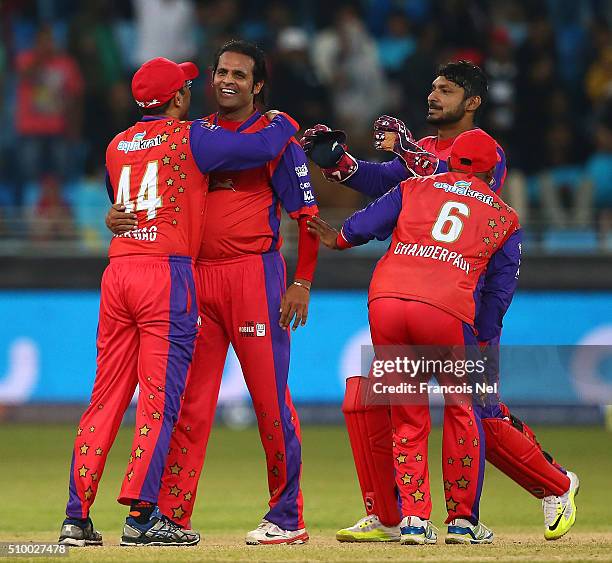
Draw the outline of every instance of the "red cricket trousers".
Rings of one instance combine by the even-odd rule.
[[[451,397],[445,396],[442,459],[442,468],[448,522],[455,518],[465,518],[475,522],[479,519],[479,503],[484,477],[484,436],[480,419],[480,408],[472,401],[471,394]],[[377,358],[385,355],[385,346],[411,345],[443,347],[450,346],[477,346],[477,341],[472,327],[443,310],[422,302],[392,298],[378,298],[369,303],[369,317],[372,340]],[[420,400],[408,404],[400,402],[391,405],[391,418],[393,429],[393,451],[396,482],[402,516],[418,516],[428,520],[431,513],[431,500],[428,467],[428,439],[431,425],[427,395],[419,395]],[[457,351],[449,349],[447,359],[457,359]],[[445,383],[444,378],[440,378],[440,383]]]
[[[159,500],[161,511],[182,526],[189,526],[207,445],[213,422],[223,370],[229,345],[233,346],[241,366],[256,414],[261,441],[265,452],[270,500],[266,519],[284,529],[296,530],[304,527],[302,493],[300,488],[301,466],[301,438],[298,418],[287,385],[290,350],[289,330],[279,328],[280,302],[286,288],[285,262],[278,251],[220,260],[198,260],[197,265],[198,294],[200,299],[201,326],[192,367],[178,424],[173,435]]]
[[[68,517],[85,518],[94,502],[106,459],[137,384],[140,390],[136,414],[136,426],[128,464],[118,501],[124,505],[138,499],[156,503],[173,427],[176,423],[196,340],[198,308],[195,290],[194,266],[191,258],[179,256],[141,256],[112,258],[103,275],[97,341],[97,371],[90,403],[80,421],[75,441],[70,473],[69,496],[66,512]]]

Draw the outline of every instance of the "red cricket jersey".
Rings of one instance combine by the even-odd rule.
[[[208,183],[208,177],[200,171],[192,154],[189,141],[191,122],[168,118],[141,121],[116,136],[107,147],[106,164],[110,182],[113,187],[116,202],[127,204],[128,210],[138,215],[138,229],[112,238],[109,250],[109,257],[138,254],[197,256],[199,249],[204,221],[204,206]]]
[[[280,249],[283,240],[280,234],[281,204],[293,219],[301,215],[315,215],[318,211],[312,189],[305,155],[297,142],[293,138],[275,159],[260,167],[241,171],[214,172],[210,174],[210,181],[203,238],[199,254],[200,259],[221,259],[250,254],[258,254]],[[226,130],[248,134],[260,131],[269,123],[266,117],[255,111],[248,119],[242,122],[224,120],[215,113],[204,119],[219,125]]]
[[[410,179],[400,183],[401,207],[392,235],[390,248],[377,265],[369,289],[369,301],[381,297],[395,297],[425,302],[440,308],[471,324],[474,324],[475,306],[474,292],[480,275],[484,272],[491,257],[519,227],[518,216],[487,184],[474,176],[454,173],[446,173],[428,177]]]

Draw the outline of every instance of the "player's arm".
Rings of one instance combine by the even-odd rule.
[[[503,318],[512,300],[518,282],[521,254],[521,243],[522,233],[518,228],[505,242],[501,248],[493,255],[486,270],[484,282],[481,291],[480,303],[475,320],[475,327],[478,332],[478,338],[481,343],[498,344],[502,328]]]
[[[507,172],[506,159],[505,154],[502,148],[498,146],[497,151],[498,158],[498,162],[495,168],[494,173],[494,182],[491,188],[495,193],[500,193],[506,178]]]
[[[299,128],[297,122],[285,114],[276,112],[268,112],[276,115],[267,126],[258,132],[245,134],[228,131],[219,126],[203,120],[197,120],[193,122],[190,131],[190,144],[193,156],[201,172],[206,173],[217,170],[242,170],[262,166],[276,157]]]
[[[396,225],[402,206],[402,186],[398,185],[360,211],[356,212],[344,221],[342,228],[339,232],[318,217],[313,217],[308,223],[309,230],[318,236],[323,244],[329,248],[337,250],[342,250],[364,244],[374,239],[381,240],[386,240],[391,234]]]
[[[287,146],[279,159],[272,164],[271,185],[289,216],[298,223],[298,232],[297,264],[293,283],[289,285],[281,301],[281,315],[279,321],[280,326],[285,329],[293,323],[292,329],[296,330],[298,326],[306,324],[308,314],[310,291],[317,263],[319,244],[318,238],[308,231],[307,219],[319,213],[311,182],[305,153],[296,141],[292,140]]]
[[[126,211],[126,205],[115,203],[115,191],[112,185],[107,168],[105,175],[105,183],[107,191],[111,204],[110,208],[105,219],[106,227],[113,233],[117,235],[122,234],[137,228],[137,214]]]

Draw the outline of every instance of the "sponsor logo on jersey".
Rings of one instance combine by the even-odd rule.
[[[126,154],[129,152],[149,149],[161,145],[162,143],[161,135],[157,135],[156,137],[149,139],[145,139],[146,131],[140,132],[134,135],[133,140],[129,141],[123,140],[119,141],[116,149]]]
[[[398,242],[394,248],[393,253],[399,255],[420,257],[427,258],[449,263],[453,266],[458,268],[468,274],[471,268],[469,263],[464,258],[462,254],[454,251],[450,251],[446,248],[438,245],[425,245],[418,243],[408,243]]]
[[[309,171],[306,163],[303,164],[295,167],[295,172],[298,177],[304,177],[308,175]]]
[[[246,321],[243,326],[239,326],[239,334],[244,337],[264,337],[266,334],[266,327],[265,323],[256,323],[253,321]]]
[[[471,182],[463,181],[458,181],[453,184],[449,184],[445,182],[434,182],[433,186],[438,189],[443,189],[445,192],[476,199],[492,207],[495,199],[492,195],[482,193],[478,191],[470,189]]]
[[[315,200],[314,195],[312,191],[311,183],[309,182],[300,182],[300,187],[303,192],[303,199],[305,203],[309,203]]]

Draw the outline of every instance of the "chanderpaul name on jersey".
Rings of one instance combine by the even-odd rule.
[[[406,243],[398,242],[393,252],[398,255],[421,257],[446,262],[468,274],[470,271],[470,264],[463,258],[462,254],[454,251],[450,251],[442,246],[436,245],[424,245],[417,243]]]

